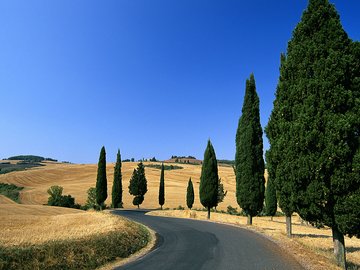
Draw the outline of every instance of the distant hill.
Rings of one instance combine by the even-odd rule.
[[[192,156],[173,156],[169,159],[164,161],[164,162],[169,163],[176,163],[191,164],[200,165],[202,164],[202,160],[199,160]]]
[[[41,156],[31,155],[20,155],[18,156],[13,156],[6,159],[9,160],[18,160],[32,162],[52,161],[57,162],[58,160],[50,158],[45,158]]]

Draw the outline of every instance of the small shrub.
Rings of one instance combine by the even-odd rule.
[[[233,208],[230,204],[227,208],[227,213],[231,215],[238,215],[239,214],[237,210],[237,208]]]
[[[80,205],[77,204],[76,207],[75,206],[75,198],[74,198],[70,195],[62,195],[63,189],[63,187],[54,185],[50,187],[47,192],[50,195],[48,199],[48,205],[53,206],[67,207],[68,208],[80,208]]]
[[[185,208],[180,205],[175,209],[178,210],[185,210]]]

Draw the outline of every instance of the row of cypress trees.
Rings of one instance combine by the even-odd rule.
[[[273,110],[265,130],[270,142],[270,148],[266,155],[269,177],[266,194],[266,212],[271,213],[276,212],[276,194],[278,195],[279,205],[286,216],[287,232],[291,237],[291,216],[295,211],[303,219],[318,227],[327,226],[332,229],[335,255],[339,266],[346,269],[346,261],[344,235],[360,237],[360,43],[351,40],[342,27],[339,16],[334,6],[327,0],[310,0],[300,22],[294,30],[292,39],[288,43],[287,53],[281,55],[280,75]],[[259,99],[256,92],[254,75],[246,81],[246,91],[241,115],[236,136],[236,150],[235,165],[237,202],[248,217],[248,224],[252,223],[252,217],[257,215],[263,208],[264,194],[264,169],[262,131],[259,113]],[[204,155],[200,186],[200,201],[207,209],[210,218],[210,208],[216,205],[215,193],[217,186],[217,164],[214,150],[210,140]]]
[[[104,207],[104,203],[108,196],[107,191],[107,187],[106,164],[106,153],[104,145],[101,149],[99,158],[97,175],[96,186],[96,202],[100,207],[101,211]],[[122,167],[120,151],[119,149],[117,153],[117,158],[114,170],[114,177],[112,189],[112,207],[117,208],[122,207],[123,203],[122,202],[122,182],[121,165]]]

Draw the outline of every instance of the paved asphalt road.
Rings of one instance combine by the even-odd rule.
[[[118,268],[120,270],[216,270],[222,270],[243,269],[250,270],[254,269],[269,270],[292,269],[290,270],[304,269],[291,257],[282,251],[276,244],[254,232],[236,227],[203,221],[184,219],[171,218],[148,216],[144,212],[138,211],[126,211],[122,210],[112,212],[114,213],[144,224],[156,231],[158,235],[158,244],[155,250],[138,260]]]

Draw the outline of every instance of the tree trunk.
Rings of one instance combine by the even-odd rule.
[[[163,210],[162,204],[161,206],[161,210]]]
[[[139,210],[139,203],[137,206]]]
[[[253,216],[249,215],[247,217],[247,225],[252,225],[252,217]]]
[[[292,227],[291,218],[291,214],[290,216],[286,216],[286,229],[287,235],[290,239],[292,236]]]
[[[271,221],[273,221],[273,216],[271,216]]]
[[[345,246],[344,235],[338,230],[339,229],[335,227],[333,228],[332,229],[333,240],[334,248],[334,254],[336,258],[337,264],[337,265],[343,269],[346,269],[346,261]]]
[[[207,219],[210,219],[210,207],[208,207],[208,212]]]

